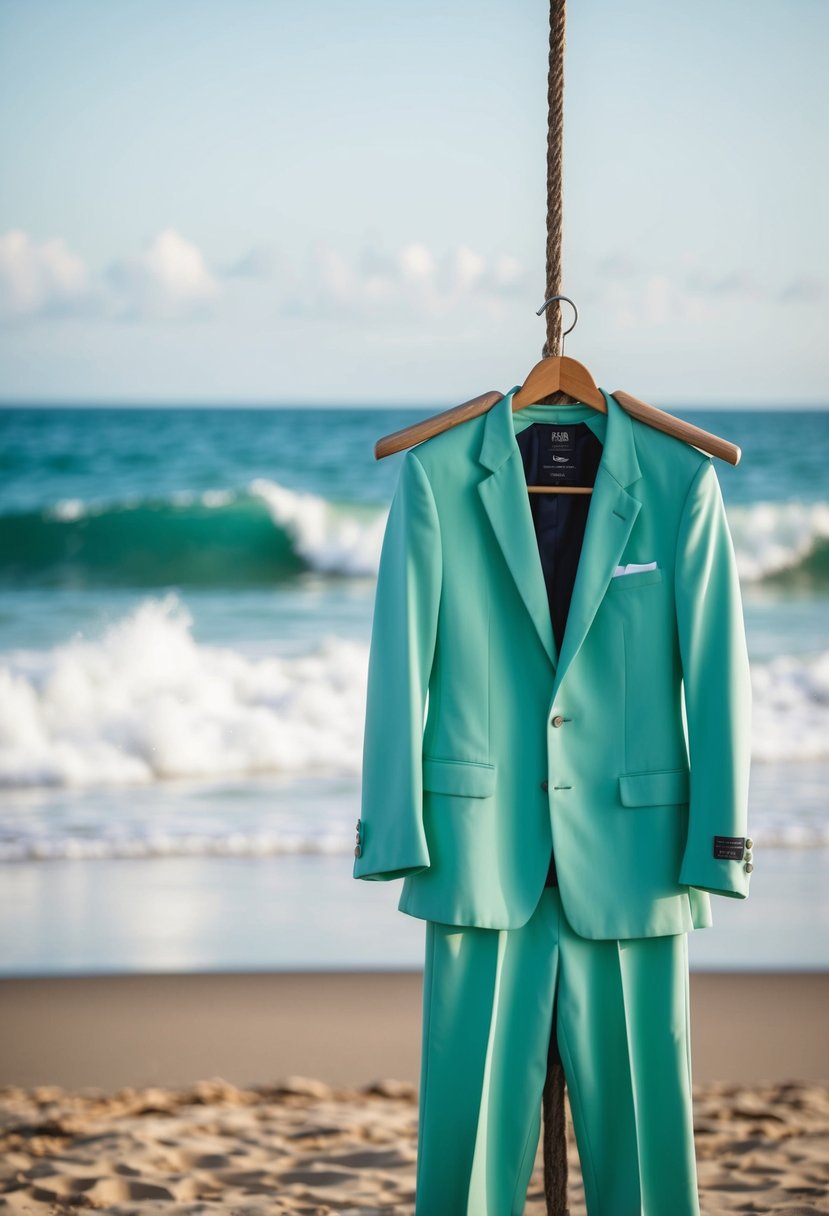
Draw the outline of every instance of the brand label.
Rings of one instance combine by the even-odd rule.
[[[578,484],[578,471],[575,460],[576,428],[562,425],[550,425],[543,436],[540,453],[540,469],[542,476],[542,484]]]
[[[713,855],[715,859],[725,859],[742,860],[744,848],[745,837],[731,837],[714,835]]]

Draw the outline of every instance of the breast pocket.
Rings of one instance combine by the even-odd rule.
[[[617,669],[623,674],[623,717],[625,769],[632,772],[661,767],[660,761],[674,756],[680,762],[683,752],[681,720],[678,716],[680,684],[675,641],[675,612],[669,575],[660,565],[653,569],[636,571],[611,578],[603,607],[609,628],[614,627],[622,651]]]
[[[636,571],[626,574],[611,577],[608,587],[608,593],[617,594],[651,584],[657,584],[661,582],[663,576],[661,567],[648,570]]]

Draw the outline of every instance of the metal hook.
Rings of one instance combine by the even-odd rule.
[[[578,319],[578,311],[573,301],[568,297],[564,295],[555,295],[545,301],[535,314],[539,316],[545,311],[549,304],[557,300],[566,300],[573,307],[575,316],[573,323],[570,328],[562,333],[561,340],[561,355],[564,356],[564,339],[568,333],[574,329]]]

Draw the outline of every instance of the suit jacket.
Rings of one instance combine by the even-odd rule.
[[[634,419],[603,389],[607,415],[584,405],[532,405],[513,413],[514,386],[492,409],[408,450],[401,463],[380,555],[369,656],[361,792],[353,877],[381,881],[404,878],[398,909],[416,918],[506,930],[526,923],[538,903],[553,855],[563,911],[576,933],[592,939],[666,935],[712,925],[710,893],[746,899],[753,862],[747,830],[751,686],[736,561],[713,460],[696,448]],[[519,431],[537,422],[584,422],[603,443],[573,576],[560,648],[555,635],[551,571],[529,496]]]

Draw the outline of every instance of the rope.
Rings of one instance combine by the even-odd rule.
[[[546,289],[544,300],[562,292],[563,171],[563,115],[566,0],[551,0],[548,81],[547,193]],[[542,350],[543,359],[561,352],[561,301],[556,301],[546,309],[547,338]],[[566,402],[572,400],[567,393],[557,392],[543,399],[549,403]]]
[[[562,266],[563,191],[562,185],[565,22],[566,0],[551,0],[548,82],[547,203],[546,282],[545,300],[561,292]],[[547,1216],[570,1216],[567,1204],[568,1176],[564,1073],[557,1044],[555,1007],[554,1007],[543,1096],[543,1144],[544,1188]],[[542,358],[559,353],[561,348],[561,301],[555,301],[546,308],[547,339],[542,350]],[[543,400],[550,403],[572,400],[566,392],[555,392]]]

